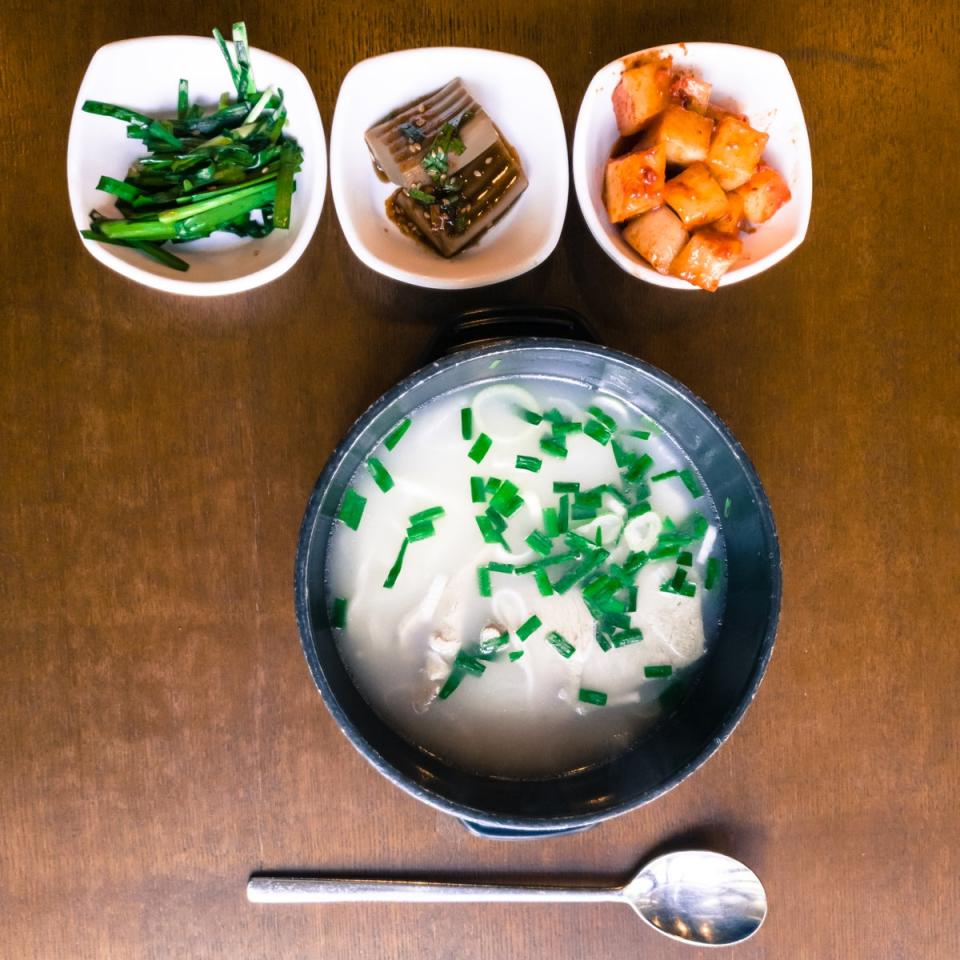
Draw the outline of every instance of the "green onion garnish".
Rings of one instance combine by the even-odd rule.
[[[581,702],[588,703],[593,705],[602,706],[606,705],[608,697],[606,693],[582,688],[579,691],[578,698]]]
[[[717,580],[720,573],[720,561],[715,557],[711,557],[707,560],[704,585],[707,590],[712,590]]]
[[[338,516],[348,527],[356,531],[359,527],[367,499],[349,487],[343,497]]]
[[[725,519],[729,517],[732,505],[731,497],[726,497],[724,502],[723,515]]]
[[[389,450],[393,450],[404,436],[411,424],[410,418],[405,418],[388,434],[384,441],[385,446]]]
[[[542,459],[531,456],[517,455],[515,463],[516,468],[536,473],[542,468]]]
[[[541,437],[539,443],[541,450],[551,456],[562,459],[567,457],[567,449],[565,444],[562,440],[549,436]]]
[[[454,671],[450,675],[445,683],[439,692],[438,697],[441,699],[445,699],[453,693],[459,685],[465,673]]]
[[[627,431],[629,435],[644,440],[649,439],[650,435],[650,431],[638,430]]]
[[[588,408],[587,412],[596,420],[600,422],[611,433],[615,432],[618,428],[617,422],[597,406],[593,405]]]
[[[628,588],[627,612],[636,612],[637,606],[638,590],[634,585]]]
[[[414,514],[409,517],[409,521],[411,525],[431,521],[443,516],[446,512],[442,506],[437,506],[425,509]]]
[[[473,434],[472,415],[472,410],[469,406],[461,409],[461,435],[464,440],[470,440]]]
[[[559,521],[559,516],[556,508],[548,507],[543,510],[543,523],[546,534],[552,537],[557,536],[561,533]]]
[[[490,502],[490,509],[501,514],[507,515],[506,510],[512,503],[518,492],[519,488],[510,480],[503,480],[498,487]]]
[[[535,581],[539,593],[543,596],[549,596],[554,593],[554,589],[545,570],[539,568],[533,572]]]
[[[459,667],[465,671],[475,676],[481,676],[485,671],[486,667],[479,659],[465,654],[462,651],[457,653],[454,664],[455,668]]]
[[[649,512],[653,509],[648,501],[644,500],[629,507],[627,511],[627,519],[633,519]]]
[[[564,421],[552,424],[551,430],[554,436],[560,438],[567,434],[581,431],[583,427],[581,423],[574,421]]]
[[[486,566],[477,567],[478,588],[481,597],[492,597],[492,589],[490,571]]]
[[[600,444],[604,445],[608,444],[611,438],[611,433],[603,424],[595,420],[590,420],[583,428],[583,432]]]
[[[484,657],[488,657],[494,654],[496,650],[505,645],[509,642],[509,632],[504,632],[488,640],[481,640],[478,646],[478,655]]]
[[[648,665],[644,667],[644,674],[646,678],[660,678],[672,676],[673,669],[671,665]]]
[[[485,487],[486,493],[490,495],[495,494],[503,481],[501,479],[494,477],[489,477],[486,482]]]
[[[551,631],[546,638],[548,643],[552,646],[565,658],[570,658],[576,651],[575,646],[567,641],[562,635],[555,631]]]
[[[587,520],[594,519],[597,515],[598,511],[596,507],[575,503],[571,510],[571,519],[576,520]]]
[[[695,499],[703,496],[704,492],[691,469],[684,469],[679,472],[680,478],[691,494]]]
[[[492,445],[492,439],[484,433],[481,433],[476,440],[468,453],[468,457],[476,463],[480,463],[484,458]]]
[[[408,539],[404,538],[397,556],[394,563],[389,571],[383,586],[389,589],[394,586],[401,571],[404,557],[408,544]]]
[[[639,628],[627,629],[619,631],[611,636],[611,641],[614,646],[618,648],[636,643],[643,640],[643,633]]]
[[[577,493],[580,489],[580,484],[577,482],[553,482],[553,493]]]
[[[346,627],[347,609],[347,600],[344,598],[334,598],[331,617],[331,626],[342,629]]]
[[[524,408],[518,406],[517,410],[518,414],[527,422],[534,425],[537,425],[541,423],[543,419],[542,415]]]
[[[366,466],[374,481],[379,488],[384,492],[388,492],[394,485],[394,480],[388,471],[376,457],[370,457],[366,462]]]
[[[656,482],[680,476],[680,472],[674,468],[649,477],[651,482]]]
[[[521,650],[522,651],[515,651],[508,654],[508,657],[511,662],[515,662],[524,656],[525,651]]]
[[[525,641],[543,624],[537,615],[532,615],[516,630],[516,634],[521,641]]]
[[[611,445],[615,460],[617,466],[622,468],[631,463],[632,455],[628,452],[615,440],[614,440]]]
[[[678,554],[676,562],[678,566],[692,567],[693,561],[692,553],[689,551],[683,551]]]
[[[488,569],[492,572],[507,574],[511,574],[515,573],[516,568],[511,564],[493,561],[487,564]]]
[[[408,541],[415,542],[426,539],[435,535],[436,531],[433,523],[429,521],[425,521],[412,524],[406,529],[406,537]]]
[[[525,542],[535,551],[543,556],[548,556],[552,549],[552,540],[540,531],[535,530],[526,538]]]
[[[559,499],[559,525],[561,533],[566,533],[569,528],[569,494],[562,494]]]
[[[473,476],[470,478],[471,500],[474,503],[484,503],[486,498],[485,482],[482,477]]]

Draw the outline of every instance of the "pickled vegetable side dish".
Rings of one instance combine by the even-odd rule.
[[[742,251],[741,230],[751,231],[771,218],[792,196],[783,175],[762,160],[768,136],[752,127],[747,117],[711,103],[712,85],[689,71],[674,71],[672,57],[652,57],[626,65],[611,98],[621,138],[604,170],[604,201],[610,222],[622,225],[623,239],[658,272],[675,276],[711,292],[716,290],[723,275],[740,260]]]

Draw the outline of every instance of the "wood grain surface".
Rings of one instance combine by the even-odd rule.
[[[0,327],[0,953],[2,958],[226,958],[380,960],[683,958],[709,955],[661,939],[618,906],[415,906],[251,907],[244,897],[247,874],[263,867],[468,878],[617,880],[663,845],[692,841],[744,858],[765,881],[772,909],[761,933],[730,956],[776,960],[946,960],[960,955],[958,825],[958,406],[956,116],[958,8],[931,2],[711,4],[476,0],[467,4],[266,2],[62,3],[7,0],[0,14],[2,304]],[[417,365],[429,335],[450,312],[480,304],[550,301],[586,312],[609,344],[660,365],[708,400],[745,444],[768,488],[781,534],[786,592],[777,650],[759,695],[733,738],[696,776],[656,803],[572,838],[523,843],[485,842],[389,785],[346,743],[313,688],[298,642],[292,602],[292,555],[307,494],[334,444],[369,402]],[[401,47],[450,43],[498,48],[534,57],[552,77],[570,136],[584,86],[598,67],[623,52],[674,40],[724,40],[775,50],[787,59],[807,115],[815,166],[814,214],[806,243],[781,266],[713,297],[660,290],[629,280],[595,246],[572,199],[558,251],[533,273],[493,289],[446,295],[404,287],[369,272],[349,253],[329,198],[316,236],[300,263],[280,281],[242,296],[206,301],[161,295],[111,274],[85,252],[69,218],[64,146],[73,100],[88,60],[100,45],[134,35],[207,32],[243,16],[255,43],[299,64],[313,84],[328,133],[339,81],[355,60]]]

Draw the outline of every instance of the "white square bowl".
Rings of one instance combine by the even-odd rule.
[[[608,220],[603,199],[604,167],[619,136],[611,98],[626,62],[648,55],[672,56],[675,68],[691,69],[713,86],[711,101],[746,114],[752,126],[769,135],[764,157],[785,177],[793,197],[769,222],[759,226],[753,234],[742,234],[743,256],[720,280],[720,286],[727,286],[755,276],[782,260],[800,245],[806,235],[812,204],[812,167],[808,135],[799,99],[786,63],[775,53],[729,44],[692,42],[655,47],[617,59],[600,69],[590,82],[582,102],[574,134],[572,161],[574,185],[581,210],[589,229],[603,250],[627,273],[651,284],[689,292],[700,289],[678,278],[657,273],[622,239],[620,229]]]
[[[468,48],[424,48],[399,51],[361,61],[348,72],[341,85],[331,127],[330,166],[332,198],[343,232],[354,254],[371,269],[399,281],[433,289],[466,289],[497,283],[525,273],[544,261],[557,245],[564,220],[569,184],[566,138],[558,103],[550,80],[541,67],[529,59],[496,51]],[[375,174],[364,138],[365,131],[392,111],[437,89],[459,76],[517,153],[530,184],[512,207],[475,242],[449,260],[401,233],[386,217],[385,202],[398,186],[381,182]]]
[[[160,118],[175,116],[178,79],[188,79],[190,100],[214,109],[222,92],[232,89],[230,73],[214,39],[190,36],[155,36],[127,40],[104,45],[93,56],[80,87],[72,117],[67,152],[67,174],[70,203],[77,230],[87,229],[92,208],[111,216],[114,211],[114,198],[95,189],[101,174],[123,179],[130,164],[145,151],[142,142],[125,138],[125,125],[116,119],[84,113],[80,108],[86,99],[102,100]],[[272,84],[283,89],[289,120],[285,130],[299,142],[304,152],[303,168],[297,175],[289,230],[275,230],[265,239],[241,238],[225,233],[171,248],[190,265],[182,274],[154,262],[136,250],[84,240],[87,250],[101,263],[132,280],[169,293],[199,296],[232,294],[257,287],[281,276],[299,259],[313,235],[321,213],[326,187],[326,144],[318,107],[307,79],[296,66],[266,51],[250,48],[251,67],[261,90]]]

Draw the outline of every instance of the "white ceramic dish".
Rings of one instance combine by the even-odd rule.
[[[351,68],[341,86],[331,127],[330,166],[332,196],[341,227],[354,254],[371,269],[399,281],[434,289],[459,289],[479,287],[503,281],[529,271],[545,260],[557,245],[564,219],[569,185],[566,139],[559,107],[552,85],[542,68],[529,59],[500,52],[469,48],[425,48],[399,51],[365,60]],[[530,186],[501,219],[475,242],[449,261],[403,234],[386,218],[385,201],[397,188],[376,178],[364,139],[364,132],[394,109],[437,89],[458,75],[519,154]]]
[[[742,234],[744,249],[742,259],[719,280],[722,287],[753,277],[782,260],[800,245],[807,231],[812,203],[812,169],[809,141],[801,105],[788,69],[782,58],[770,52],[728,44],[691,42],[656,47],[620,58],[604,66],[591,80],[581,105],[574,136],[572,162],[575,191],[586,223],[602,249],[626,272],[646,282],[679,290],[699,289],[675,277],[658,274],[623,241],[619,229],[608,221],[602,197],[604,167],[618,136],[611,97],[621,75],[624,61],[655,52],[673,57],[674,68],[691,68],[713,85],[712,102],[735,108],[747,115],[753,127],[770,134],[764,158],[785,176],[793,197],[773,218],[751,234]]]
[[[102,46],[91,59],[78,93],[70,129],[67,156],[68,191],[76,229],[87,229],[91,208],[110,215],[114,198],[95,189],[101,174],[123,179],[131,162],[144,152],[140,141],[126,139],[124,124],[116,119],[86,114],[80,108],[87,98],[118,104],[152,116],[167,117],[175,114],[178,79],[189,79],[190,101],[214,108],[221,93],[231,89],[231,77],[215,40],[191,36],[157,36],[126,40]],[[83,240],[88,251],[104,265],[139,283],[170,293],[200,296],[232,294],[259,286],[281,276],[299,259],[313,235],[322,209],[326,187],[326,144],[318,107],[307,79],[297,67],[268,52],[251,47],[250,57],[254,75],[261,90],[272,84],[283,89],[289,116],[287,132],[298,140],[304,151],[303,169],[297,175],[290,230],[276,230],[263,240],[246,239],[223,233],[174,248],[177,255],[189,263],[189,271],[180,273],[153,262],[135,250]]]

